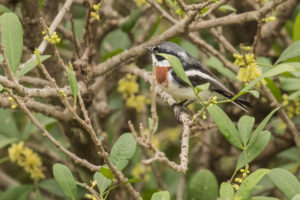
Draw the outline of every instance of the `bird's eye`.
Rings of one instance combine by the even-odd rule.
[[[157,55],[158,53],[157,49],[156,51],[155,49],[154,54]]]

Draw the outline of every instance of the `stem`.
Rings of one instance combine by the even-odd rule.
[[[239,170],[235,170],[231,178],[230,179],[229,183],[231,184],[233,179],[238,171]]]

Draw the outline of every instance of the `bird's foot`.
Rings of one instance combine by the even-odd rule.
[[[171,107],[173,109],[177,106],[182,107],[187,100],[188,99],[184,99],[184,100],[177,103],[172,104]]]
[[[179,106],[179,109],[175,111],[176,120],[177,120],[179,124],[180,120],[180,115],[182,112],[189,113],[189,111],[190,110],[186,109],[188,105],[189,105],[195,101],[193,100],[191,100],[186,103],[184,103],[188,100],[186,99],[178,103],[176,103],[171,106],[173,109],[177,106]]]

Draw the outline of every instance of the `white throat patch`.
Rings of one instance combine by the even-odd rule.
[[[171,67],[171,66],[167,60],[165,59],[161,61],[157,60],[155,56],[156,55],[152,53],[152,60],[155,67]]]

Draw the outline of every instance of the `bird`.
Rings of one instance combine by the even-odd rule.
[[[204,68],[200,62],[188,53],[178,45],[172,42],[166,41],[162,41],[155,45],[144,47],[151,52],[152,56],[152,64],[155,69],[155,75],[156,81],[160,88],[174,97],[183,100],[180,102],[172,106],[180,106],[181,110],[182,110],[188,105],[198,99],[191,87],[177,75],[166,58],[157,54],[163,53],[172,55],[178,58],[181,63],[185,73],[188,78],[194,87],[203,84],[210,83],[208,90],[202,91],[198,94],[203,101],[207,101],[211,98],[215,96],[227,99],[234,97],[234,93],[227,88],[211,73]],[[233,103],[243,110],[247,112],[247,107],[251,107],[249,102],[241,98],[237,98],[231,103]]]

